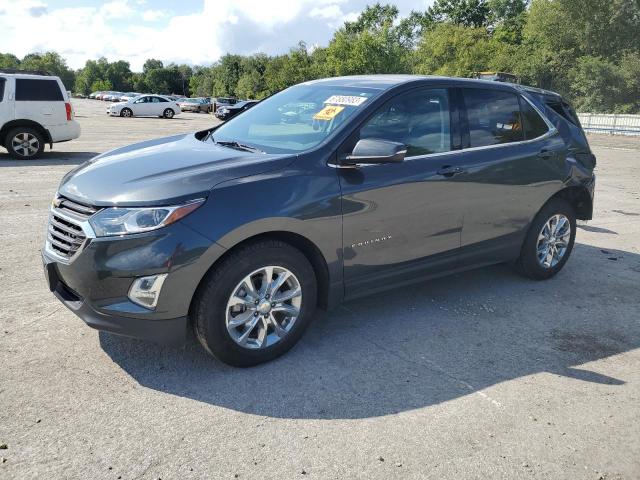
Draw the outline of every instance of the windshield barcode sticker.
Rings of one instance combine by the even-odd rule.
[[[367,97],[353,96],[333,95],[323,102],[326,104],[341,105],[350,106],[359,106],[367,100]]]

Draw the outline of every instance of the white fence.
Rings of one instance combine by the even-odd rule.
[[[601,114],[579,113],[578,116],[583,128],[586,132],[605,133],[620,135],[640,135],[640,115],[614,114]]]

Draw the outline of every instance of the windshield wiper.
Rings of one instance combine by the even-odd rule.
[[[214,139],[212,139],[216,144],[231,148],[257,153],[265,153],[265,152],[255,147],[237,142],[238,141],[217,141]]]

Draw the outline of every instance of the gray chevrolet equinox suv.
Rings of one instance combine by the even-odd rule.
[[[432,77],[374,75],[334,78],[307,82],[284,90],[211,130],[148,141],[104,153],[71,171],[63,179],[52,204],[43,259],[49,287],[62,302],[90,326],[100,330],[170,344],[182,344],[190,325],[204,349],[230,365],[249,366],[273,359],[290,349],[300,338],[317,308],[330,308],[344,300],[454,272],[502,262],[512,262],[521,273],[536,280],[553,277],[567,262],[574,244],[577,220],[592,218],[595,160],[573,109],[556,93],[516,85],[488,81]]]

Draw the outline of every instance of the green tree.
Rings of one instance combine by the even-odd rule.
[[[626,55],[640,52],[640,5],[635,0],[612,0],[605,2],[597,0],[534,0],[528,13],[527,21],[523,31],[523,45],[532,54],[530,59],[524,59],[519,68],[526,73],[525,80],[556,91],[568,97],[583,109],[590,108],[608,108],[620,100],[614,100],[618,87],[614,66],[619,66]],[[608,94],[611,100],[602,104],[591,95],[585,97],[587,88],[606,85],[598,82],[603,78],[595,78],[589,81],[586,77],[588,71],[614,82]]]
[[[164,66],[162,61],[155,59],[148,59],[144,62],[143,67],[143,73],[147,73],[151,70],[158,69],[162,69]]]
[[[47,52],[45,53],[33,53],[25,56],[20,63],[20,68],[27,70],[41,70],[59,76],[68,91],[74,87],[75,74],[67,65],[65,60],[56,52]]]
[[[20,64],[20,60],[15,55],[7,53],[0,53],[0,68],[11,69],[15,69],[19,68]]]
[[[105,74],[107,79],[108,79],[116,91],[130,91],[132,87],[132,74],[129,62],[123,61],[122,60],[108,64]]]
[[[427,16],[433,24],[448,22],[469,27],[483,27],[489,25],[490,19],[490,9],[487,0],[436,0],[434,4],[427,9]]]
[[[91,60],[87,60],[84,67],[77,72],[74,90],[82,94],[87,95],[93,91],[92,87],[94,83],[103,79],[104,72],[98,62]]]
[[[112,90],[113,87],[109,80],[97,80],[92,83],[90,90],[93,92],[96,91],[108,91]]]
[[[376,73],[401,73],[409,71],[408,55],[411,51],[409,47],[411,40],[405,36],[409,33],[404,24],[397,22],[398,12],[397,8],[389,5],[383,6],[377,4],[372,7],[367,7],[354,22],[347,22],[335,33],[326,50],[326,62],[327,72],[331,75],[342,75]]]
[[[425,32],[415,54],[414,72],[424,74],[470,77],[479,71],[488,70],[493,56],[496,50],[496,46],[485,28],[472,28],[450,23],[442,23]]]
[[[132,87],[135,92],[143,93],[148,91],[148,87],[145,81],[144,74],[136,72],[132,74],[132,83],[133,87]]]

